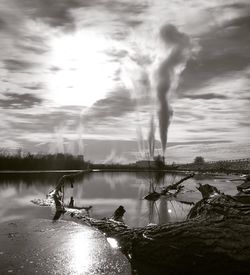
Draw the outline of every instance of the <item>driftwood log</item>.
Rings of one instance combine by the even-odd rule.
[[[125,211],[122,206],[116,210],[112,218],[99,220],[91,218],[79,211],[73,211],[60,204],[59,188],[56,188],[52,194],[57,210],[59,211],[69,211],[72,217],[99,230],[108,237],[116,239],[122,252],[126,255],[131,264],[133,274],[241,274],[250,274],[250,204],[244,204],[238,201],[236,197],[229,196],[221,193],[216,188],[209,185],[200,185],[198,189],[203,194],[203,199],[194,205],[185,221],[169,224],[149,226],[141,228],[130,228],[120,221]]]

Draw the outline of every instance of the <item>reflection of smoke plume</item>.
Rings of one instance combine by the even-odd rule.
[[[157,93],[159,104],[159,109],[158,113],[159,119],[159,127],[163,153],[164,155],[166,147],[168,130],[169,125],[172,114],[172,110],[169,104],[168,99],[169,92],[177,87],[180,73],[182,72],[185,67],[187,61],[190,56],[191,50],[191,44],[190,40],[188,36],[184,34],[179,32],[173,25],[164,25],[160,32],[161,38],[168,48],[171,47],[171,52],[167,57],[160,65],[157,72]]]
[[[170,218],[170,213],[168,207],[168,200],[167,202],[166,198],[162,197],[160,198],[159,211],[159,224],[164,224],[170,222],[171,216]]]
[[[148,137],[149,153],[151,158],[155,157],[154,156],[155,142],[155,131],[154,116],[152,116],[151,119],[150,124],[150,128]]]

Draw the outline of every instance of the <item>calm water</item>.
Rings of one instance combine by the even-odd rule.
[[[69,183],[65,188],[64,201],[67,205],[73,196],[75,206],[93,206],[89,213],[93,217],[101,218],[111,216],[114,211],[119,205],[123,205],[126,209],[125,222],[131,226],[143,226],[153,222],[158,224],[168,222],[172,222],[185,219],[191,207],[190,205],[182,202],[195,202],[201,199],[200,193],[196,189],[197,183],[208,183],[215,186],[223,192],[231,195],[236,194],[236,187],[241,181],[231,181],[231,179],[240,178],[235,176],[219,176],[215,177],[209,176],[200,176],[187,180],[184,184],[184,192],[175,199],[161,198],[155,202],[150,202],[143,199],[148,193],[154,189],[159,192],[162,187],[175,182],[186,175],[180,174],[172,174],[158,175],[151,173],[144,173],[140,172],[136,173],[116,172],[112,173],[108,172],[95,172],[86,176],[77,178],[72,189]],[[58,174],[48,174],[8,175],[0,174],[0,222],[6,222],[21,219],[45,218],[52,219],[54,215],[53,210],[49,207],[40,207],[33,204],[31,200],[38,198],[45,198],[46,194],[53,189],[60,175]]]

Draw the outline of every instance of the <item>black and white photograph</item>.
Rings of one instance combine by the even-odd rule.
[[[0,0],[0,275],[43,275],[226,275],[250,275],[250,0]]]

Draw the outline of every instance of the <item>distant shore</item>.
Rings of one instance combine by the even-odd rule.
[[[0,169],[0,174],[30,174],[35,173],[33,174],[46,173],[75,173],[79,172],[80,173],[86,171],[84,170],[5,170],[1,171]]]
[[[77,169],[67,170],[4,170],[0,170],[0,174],[60,174],[77,173],[98,172],[96,173],[107,172],[118,172],[116,173],[123,172],[144,172],[165,173],[196,173],[203,174],[216,175],[220,174],[225,175],[233,174],[237,175],[248,174],[250,173],[250,171],[246,170],[227,170],[219,171],[209,170],[201,169],[203,170],[197,169],[156,169],[138,168],[134,167],[129,169],[127,168],[121,169],[123,168],[105,168],[99,169],[81,170]]]

